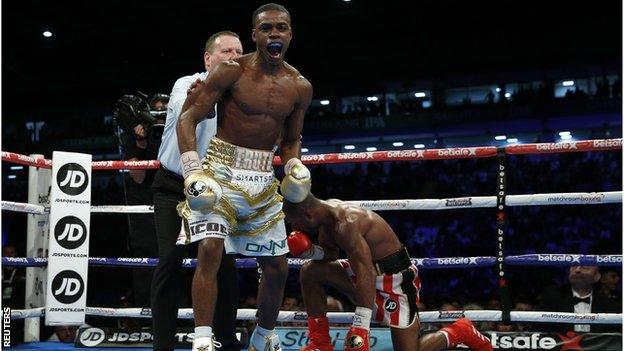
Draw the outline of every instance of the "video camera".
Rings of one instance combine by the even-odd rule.
[[[166,110],[151,110],[144,94],[140,93],[136,95],[125,95],[116,101],[113,117],[116,125],[120,127],[124,133],[134,133],[134,128],[138,125],[143,125],[146,131],[148,141],[153,142],[159,142],[163,132],[164,126],[163,122],[166,117]],[[165,94],[155,94],[150,100],[150,104],[159,101],[168,102],[169,96]]]

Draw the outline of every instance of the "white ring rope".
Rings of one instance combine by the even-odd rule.
[[[540,311],[510,311],[510,318],[511,322],[540,322],[586,324],[622,324],[622,313],[575,313]],[[497,322],[502,321],[502,311],[496,310],[472,310],[460,311],[429,311],[419,312],[420,321],[424,323],[451,322],[463,317],[466,317],[476,322],[485,321]],[[151,310],[147,308],[122,308],[86,307],[86,314],[91,316],[124,318],[151,318]],[[277,322],[307,322],[307,314],[302,311],[279,311]],[[18,319],[42,317],[45,311],[44,307],[11,311],[11,319]],[[326,314],[331,323],[352,323],[353,313],[349,312],[330,312]],[[257,309],[237,309],[237,320],[256,320]],[[193,319],[193,308],[180,308],[178,312],[178,319]]]
[[[476,196],[468,197],[437,199],[393,200],[345,201],[371,210],[444,210],[460,208],[496,208],[496,196]],[[510,207],[519,206],[554,205],[588,205],[618,203],[622,203],[622,191],[609,191],[611,192],[573,193],[552,193],[517,195],[510,195],[506,196],[505,204]],[[135,205],[131,206],[121,205],[108,205],[104,206],[91,206],[91,213],[153,213],[153,205]],[[6,201],[2,200],[2,210],[39,214],[49,213],[49,208],[38,205]]]

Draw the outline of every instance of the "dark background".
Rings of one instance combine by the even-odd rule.
[[[304,127],[305,145],[316,154],[314,139],[324,139],[337,148],[330,152],[344,152],[340,143],[369,143],[364,137],[391,140],[392,134],[429,133],[421,137],[427,148],[457,146],[452,134],[466,134],[471,146],[491,144],[498,133],[519,137],[522,142],[558,141],[557,133],[565,129],[589,139],[621,137],[621,88],[622,40],[622,2],[610,0],[589,2],[549,1],[382,1],[280,1],[291,12],[294,37],[285,59],[313,83],[315,99],[332,99],[332,107],[342,97],[424,89],[433,96],[446,89],[538,81],[560,85],[562,80],[617,75],[604,95],[588,92],[581,96],[553,97],[554,86],[548,86],[549,97],[522,96],[517,90],[510,98],[490,104],[476,101],[448,106],[435,100],[430,110],[407,102],[395,115],[376,112],[314,114],[325,111],[318,106],[306,116],[306,122],[366,119],[372,116],[388,125],[387,129],[365,128],[331,132],[353,140],[334,141],[320,123]],[[263,1],[82,1],[60,2],[27,0],[2,2],[2,88],[3,150],[25,153],[38,151],[50,158],[52,149],[91,153],[99,159],[119,158],[111,124],[102,117],[112,115],[114,102],[123,94],[139,90],[147,94],[170,92],[176,78],[204,70],[202,58],[206,39],[215,31],[232,30],[239,33],[246,53],[256,49],[251,41],[252,13]],[[462,160],[313,166],[314,190],[320,198],[336,197],[346,200],[488,196],[496,193],[496,165],[494,159]],[[539,206],[510,208],[506,254],[545,253],[622,254],[622,205],[613,204],[592,206]],[[489,209],[441,211],[381,211],[414,257],[488,256],[495,255],[495,213]],[[564,192],[618,191],[622,189],[622,151],[509,157],[509,194]],[[422,270],[424,303],[428,309],[437,309],[445,302],[475,302],[497,310],[488,300],[496,295],[494,269],[471,270]],[[127,245],[128,227],[126,215],[92,215],[90,256],[130,257]],[[95,267],[89,272],[89,306],[117,306],[131,285],[131,271]],[[511,267],[511,287],[535,305],[543,286],[566,281],[565,269],[557,267]],[[116,171],[96,172],[92,194],[92,205],[125,204],[122,174]],[[27,169],[13,171],[6,161],[3,165],[2,200],[26,202]],[[2,212],[2,237],[17,246],[19,256],[25,256],[25,214]],[[257,276],[254,270],[241,270],[241,302],[255,294]],[[40,137],[24,130],[24,123],[45,121]],[[299,295],[298,272],[293,270],[286,294]],[[408,121],[409,129],[402,124],[390,131],[391,120]],[[53,32],[51,39],[42,37],[44,29]],[[575,129],[589,129],[583,135]]]
[[[621,62],[621,2],[513,1],[483,2],[447,1],[282,1],[292,14],[294,37],[286,58],[314,84],[316,98],[329,95],[373,92],[387,82],[427,79],[435,80],[463,74],[480,74],[495,79],[497,72],[514,69],[536,69],[559,68],[587,63]],[[27,0],[3,2],[3,119],[14,120],[39,111],[42,107],[72,109],[111,102],[124,92],[139,89],[148,93],[169,92],[174,81],[182,75],[203,70],[202,55],[205,41],[211,33],[226,29],[239,32],[246,53],[255,49],[251,39],[251,16],[255,8],[265,2],[251,1],[73,1],[65,3]],[[44,38],[41,33],[45,30],[53,31],[52,38]],[[44,119],[52,118],[50,112],[37,117]]]

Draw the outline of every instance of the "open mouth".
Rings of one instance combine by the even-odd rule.
[[[282,43],[276,42],[272,42],[274,43],[269,43],[267,46],[267,50],[269,54],[272,58],[279,58],[281,55],[283,47]]]

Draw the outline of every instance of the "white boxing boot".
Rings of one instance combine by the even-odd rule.
[[[208,337],[204,336],[205,337],[198,337],[193,340],[192,347],[192,351],[214,351],[216,347],[217,348],[221,348],[221,343],[215,340],[213,336]]]
[[[282,351],[280,339],[277,334],[273,333],[272,332],[269,336],[265,336],[258,333],[255,329],[250,339],[248,351]]]

